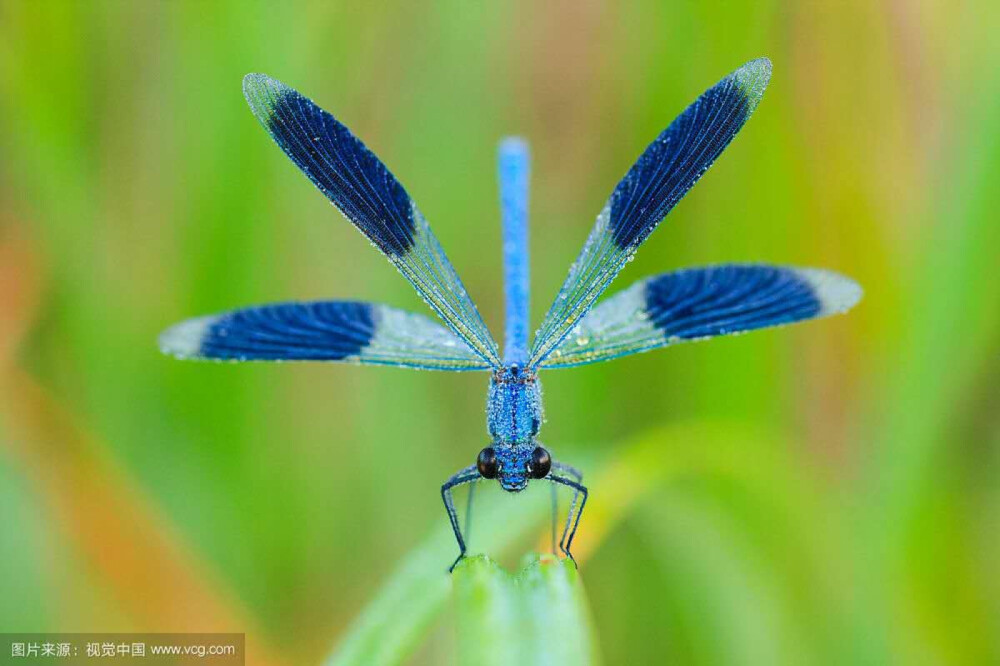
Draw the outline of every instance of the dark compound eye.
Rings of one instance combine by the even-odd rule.
[[[496,478],[498,471],[498,462],[495,450],[491,447],[487,447],[480,452],[477,459],[477,467],[480,474],[483,478],[490,479]]]
[[[551,468],[551,457],[548,451],[542,447],[536,447],[532,453],[529,469],[532,478],[537,479],[541,479],[548,475]]]

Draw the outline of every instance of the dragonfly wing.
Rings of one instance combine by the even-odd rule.
[[[418,292],[454,333],[464,340],[475,353],[492,365],[499,365],[497,346],[427,222],[403,187],[379,159],[338,120],[295,90],[262,74],[248,74],[244,80],[244,94],[254,114],[286,154],[323,193],[389,260],[414,286]]]
[[[682,342],[782,325],[844,312],[858,302],[863,291],[853,280],[827,270],[746,264],[734,264],[676,271],[648,278],[609,298],[590,311],[543,363],[542,367],[566,367],[592,363]]]
[[[725,78],[703,94],[669,125],[644,152],[617,186],[601,213],[582,250],[537,333],[532,347],[530,365],[539,365],[577,324],[659,223],[713,163],[745,123],[759,103],[770,78],[771,66],[769,59],[763,58],[748,63]]]
[[[167,329],[158,341],[163,352],[183,359],[207,359],[237,361],[265,360],[274,361],[311,360],[348,362],[443,370],[483,370],[491,367],[452,332],[427,317],[379,304],[350,301],[320,301],[316,302],[295,302],[258,306],[187,320]]]

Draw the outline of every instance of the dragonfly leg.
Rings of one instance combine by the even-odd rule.
[[[472,517],[473,501],[476,487],[476,483],[470,483],[467,497],[464,532],[464,537],[467,542],[471,542],[471,531]]]
[[[567,557],[575,563],[571,550],[572,542],[575,536],[588,496],[588,492],[587,488],[577,481],[558,475],[550,474],[548,478],[550,481],[571,487],[576,491],[567,521],[568,536],[565,536],[565,545],[560,544],[560,546]],[[575,509],[576,495],[581,495],[582,499],[578,509]],[[572,529],[568,528],[572,520]]]
[[[583,475],[581,471],[570,465],[564,463],[553,461],[552,465],[552,469],[563,472],[576,479],[577,483],[582,482]]]
[[[556,544],[556,539],[558,520],[558,505],[557,490],[555,484],[550,486],[551,490],[551,551],[553,555],[557,555]]]
[[[441,494],[454,533],[459,546],[460,552],[454,563],[449,568],[450,573],[457,564],[465,555],[466,545],[459,525],[452,492],[454,487],[477,480],[480,476],[474,465],[461,470],[448,479],[441,487]]]
[[[574,488],[573,497],[571,501],[567,516],[566,523],[559,541],[559,547],[562,552],[566,554],[565,542],[570,531],[571,523],[577,504],[580,492]],[[571,466],[562,463],[554,462],[553,469],[560,471],[574,478],[577,483],[582,483],[583,474],[579,470]],[[555,492],[555,486],[553,485],[553,492]]]

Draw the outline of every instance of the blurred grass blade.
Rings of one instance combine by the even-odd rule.
[[[509,574],[487,556],[477,556],[464,560],[454,571],[454,586],[457,617],[459,663],[485,666],[515,664],[593,664],[599,662],[588,608],[578,571],[572,562],[559,559],[552,555],[530,556],[526,566],[516,575]]]
[[[418,643],[424,630],[435,618],[447,597],[450,584],[436,546],[438,541],[436,537],[411,554],[352,625],[334,653],[325,663],[329,666],[341,666],[353,664],[369,664],[380,666],[400,663]]]
[[[272,648],[259,639],[254,619],[215,577],[126,472],[109,460],[106,445],[92,434],[66,406],[14,360],[25,332],[36,324],[37,305],[44,285],[36,269],[40,259],[20,226],[12,224],[3,229],[0,243],[0,300],[6,307],[0,310],[0,419],[4,428],[0,441],[0,454],[13,460],[20,478],[31,481],[46,504],[48,524],[77,555],[90,564],[92,573],[117,600],[135,630],[196,631],[211,627],[218,631],[238,631],[247,633],[247,664],[280,664],[285,663]]]
[[[0,453],[11,456],[21,470],[35,481],[51,512],[50,523],[92,567],[92,572],[119,601],[128,618],[140,629],[182,632],[204,631],[207,626],[218,631],[246,632],[247,664],[281,664],[286,662],[260,638],[254,619],[230,593],[225,592],[197,554],[188,549],[171,524],[139,490],[125,472],[108,462],[101,446],[54,397],[18,367],[0,368],[0,402],[6,409],[4,416],[5,437],[0,437]]]

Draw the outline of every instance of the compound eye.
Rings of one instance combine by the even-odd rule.
[[[496,478],[499,466],[495,450],[491,447],[487,447],[480,452],[477,459],[477,467],[480,474],[483,478],[490,479]]]
[[[549,474],[551,467],[551,457],[548,451],[543,447],[536,447],[532,453],[529,469],[532,478],[537,479],[541,479]]]

